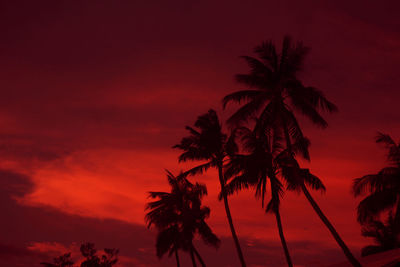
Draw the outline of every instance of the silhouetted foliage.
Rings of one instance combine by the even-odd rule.
[[[190,175],[202,174],[210,168],[216,168],[218,171],[218,176],[220,184],[222,197],[224,201],[225,210],[232,235],[242,267],[246,266],[241,248],[236,233],[233,223],[227,197],[225,191],[225,180],[223,176],[223,166],[225,161],[229,155],[233,155],[238,149],[233,137],[233,135],[229,136],[222,132],[222,127],[219,121],[217,114],[214,110],[210,109],[207,113],[199,116],[194,124],[195,128],[188,126],[185,127],[189,132],[189,136],[182,138],[180,143],[173,147],[183,151],[179,158],[179,162],[192,161],[206,161],[206,162],[187,171],[185,174]]]
[[[301,42],[294,44],[289,36],[285,36],[280,54],[272,41],[267,41],[256,47],[254,50],[258,58],[247,56],[242,57],[248,64],[251,71],[247,74],[236,74],[236,80],[249,88],[235,92],[224,97],[223,102],[224,107],[230,102],[244,103],[228,120],[228,124],[234,126],[250,120],[256,118],[256,124],[258,128],[268,128],[272,129],[274,135],[280,135],[284,131],[288,142],[299,143],[303,142],[304,137],[298,122],[293,111],[297,111],[309,118],[313,123],[323,128],[327,127],[327,123],[324,118],[320,115],[319,110],[331,112],[337,111],[337,107],[332,103],[326,99],[322,92],[314,87],[306,86],[297,78],[297,74],[302,70],[305,57],[309,53],[309,48],[305,47]],[[304,158],[309,159],[307,145],[301,151]]]
[[[97,254],[97,251],[93,243],[86,243],[81,245],[80,249],[81,253],[85,258],[85,260],[81,263],[81,267],[110,267],[114,265],[118,262],[117,256],[119,251],[116,249],[110,249],[106,248],[104,249],[104,253],[100,258]]]
[[[43,265],[47,267],[72,267],[74,263],[71,258],[71,253],[65,253],[65,254],[60,256],[53,259],[54,263],[48,263],[44,262],[40,264]]]
[[[373,238],[375,245],[371,245],[367,246],[362,249],[362,256],[365,256],[373,254],[382,252],[393,249],[400,248],[400,222],[396,220],[392,213],[390,212],[387,219],[385,223],[378,220],[373,220],[368,222],[363,225],[362,231],[362,235],[366,237]]]
[[[148,203],[146,207],[149,211],[146,215],[145,219],[148,227],[154,226],[158,229],[158,233],[156,243],[157,255],[160,259],[164,254],[169,253],[170,257],[174,252],[177,259],[177,263],[179,266],[178,250],[182,250],[196,255],[202,264],[203,261],[193,245],[193,239],[197,233],[206,244],[219,248],[220,241],[205,221],[210,216],[210,208],[201,205],[201,200],[203,196],[207,194],[206,186],[198,183],[193,184],[189,182],[183,174],[176,177],[167,170],[167,178],[172,192],[149,192],[149,197],[157,200]]]
[[[119,251],[118,249],[112,249],[104,248],[104,254],[98,257],[97,251],[93,243],[83,243],[80,248],[80,252],[84,258],[83,262],[80,265],[80,267],[112,267],[118,262],[118,258],[117,258]],[[71,267],[75,265],[71,258],[71,253],[67,253],[54,259],[54,263],[49,263],[43,262],[42,265],[49,267]]]
[[[400,221],[400,143],[397,144],[388,134],[378,133],[376,140],[377,143],[385,145],[388,151],[387,159],[389,166],[385,167],[375,174],[366,175],[360,178],[355,179],[353,185],[353,193],[356,197],[366,194],[368,195],[358,204],[358,219],[360,223],[364,223],[374,219],[385,210],[395,209],[395,220]]]

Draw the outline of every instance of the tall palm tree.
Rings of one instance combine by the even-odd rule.
[[[219,180],[226,213],[231,232],[242,267],[245,267],[246,265],[240,245],[233,223],[227,196],[225,192],[225,180],[223,174],[223,165],[228,155],[233,153],[238,149],[233,139],[224,134],[216,112],[211,109],[206,114],[199,116],[194,125],[196,129],[188,126],[185,128],[189,131],[190,135],[187,137],[182,138],[181,142],[173,147],[183,150],[183,152],[179,157],[179,162],[192,161],[206,161],[206,163],[200,165],[186,172],[192,175],[204,173],[206,171],[210,168],[216,168],[218,171],[218,176]]]
[[[368,193],[368,195],[358,204],[358,219],[360,223],[363,223],[373,219],[383,211],[390,209],[395,209],[394,221],[400,221],[400,142],[397,144],[388,134],[379,133],[376,137],[376,142],[385,145],[388,150],[387,160],[389,164],[388,166],[383,168],[376,174],[366,175],[360,178],[355,179],[353,185],[353,192],[356,197]]]
[[[300,42],[294,44],[289,36],[285,36],[280,54],[272,41],[267,41],[256,47],[254,51],[259,58],[243,56],[250,68],[250,73],[236,75],[236,80],[249,88],[224,96],[223,103],[224,108],[229,102],[246,102],[228,120],[228,124],[236,126],[257,116],[256,127],[269,128],[277,135],[282,131],[286,143],[286,147],[291,155],[292,143],[302,143],[304,136],[294,112],[299,112],[309,119],[316,125],[323,128],[327,127],[327,123],[318,111],[336,112],[337,108],[333,103],[326,99],[322,92],[313,87],[306,86],[297,78],[298,72],[302,69],[305,57],[310,50]],[[298,187],[304,194],[317,214],[329,230],[353,266],[361,266],[317,204],[306,187],[305,182],[297,181]],[[303,158],[309,159],[308,148],[305,144],[301,151]]]
[[[297,190],[297,184],[292,185],[293,179],[287,179],[288,176],[301,175],[304,182],[310,185],[313,189],[325,191],[325,187],[318,177],[314,176],[304,169],[300,169],[293,165],[293,158],[288,156],[287,150],[280,145],[281,136],[272,136],[268,129],[258,129],[250,130],[244,126],[235,130],[240,133],[244,149],[248,154],[236,154],[231,156],[225,172],[226,178],[231,180],[226,187],[227,194],[231,194],[250,187],[254,188],[256,198],[261,198],[263,209],[264,207],[268,181],[270,182],[271,198],[266,207],[266,212],[274,213],[276,220],[279,234],[288,266],[293,266],[284,235],[279,208],[280,206],[280,199],[283,194],[283,186],[277,176],[281,176],[286,182],[288,189],[293,190]],[[307,140],[304,140],[300,143],[292,144],[292,150],[297,151],[302,148]]]
[[[160,259],[165,253],[169,252],[169,256],[175,254],[178,267],[180,266],[178,252],[178,250],[189,252],[192,260],[193,266],[197,266],[195,259],[195,255],[203,267],[206,265],[193,244],[193,239],[197,233],[207,245],[211,245],[217,248],[221,242],[205,221],[210,215],[210,208],[201,205],[201,198],[208,193],[205,186],[197,183],[192,185],[182,174],[176,177],[167,170],[167,178],[172,192],[149,192],[149,197],[156,200],[148,203],[145,209],[149,210],[145,217],[148,227],[154,225],[159,231],[156,242],[157,255]]]
[[[375,245],[368,245],[362,249],[362,256],[365,256],[386,251],[391,249],[400,248],[400,221],[396,221],[392,213],[390,212],[387,219],[386,224],[378,220],[373,220],[366,223],[365,224],[362,229],[362,236],[369,237],[374,239]]]

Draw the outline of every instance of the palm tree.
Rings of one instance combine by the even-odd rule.
[[[337,108],[334,104],[326,99],[322,92],[313,87],[305,86],[296,76],[302,68],[305,57],[310,50],[300,42],[294,44],[288,35],[283,40],[282,50],[279,54],[273,42],[269,41],[263,43],[254,50],[259,58],[243,56],[251,69],[249,74],[236,74],[236,80],[250,88],[232,93],[224,97],[223,103],[224,108],[230,102],[246,102],[228,120],[228,125],[237,126],[257,116],[256,127],[263,128],[270,128],[274,135],[283,134],[289,154],[295,155],[291,148],[293,143],[301,144],[305,138],[294,112],[299,112],[304,115],[316,125],[324,128],[328,126],[324,118],[320,115],[319,111],[336,112]],[[327,227],[353,266],[361,266],[338,234],[336,230],[323,213],[309,192],[304,182],[300,180],[296,182],[298,189],[302,191],[319,217]],[[305,143],[300,151],[303,157],[309,160],[308,147]]]
[[[149,192],[149,197],[156,200],[148,203],[145,209],[149,210],[145,217],[148,227],[154,225],[159,230],[156,242],[157,255],[160,259],[165,253],[169,252],[169,256],[175,254],[178,267],[180,266],[178,252],[179,249],[190,253],[193,265],[196,266],[195,255],[202,266],[206,265],[193,244],[193,240],[198,233],[207,245],[211,245],[217,248],[221,242],[205,221],[210,215],[210,208],[201,205],[201,198],[208,193],[205,186],[197,183],[192,185],[183,174],[176,177],[167,170],[167,178],[171,188],[171,192]]]
[[[259,134],[255,131],[243,127],[236,130],[241,133],[244,148],[249,154],[236,154],[231,156],[225,172],[225,178],[231,180],[226,186],[226,193],[229,195],[240,190],[251,187],[255,188],[255,195],[257,199],[261,197],[262,207],[264,208],[266,190],[268,179],[270,182],[271,194],[271,198],[266,207],[266,213],[270,212],[274,213],[276,218],[279,234],[284,251],[287,263],[289,267],[293,266],[289,251],[286,242],[284,235],[279,208],[280,206],[280,198],[283,194],[282,184],[277,177],[278,169],[278,165],[274,157],[279,155],[281,148],[276,138],[274,139],[267,135],[265,131],[261,131]]]
[[[292,177],[301,175],[304,182],[310,185],[313,189],[318,190],[325,191],[325,187],[318,177],[310,174],[308,170],[301,169],[293,165],[293,158],[288,156],[287,150],[283,149],[280,143],[281,136],[271,136],[271,131],[263,129],[255,129],[252,131],[244,127],[235,129],[240,133],[244,150],[249,154],[236,154],[231,156],[224,175],[230,180],[226,187],[227,194],[231,194],[250,187],[254,187],[256,199],[261,197],[263,209],[264,206],[268,180],[270,181],[271,198],[266,207],[266,213],[271,212],[275,214],[280,238],[288,266],[293,266],[284,235],[279,208],[280,206],[280,199],[283,195],[283,186],[278,177],[279,176],[285,180],[289,190],[295,190],[299,187],[293,183],[293,179],[287,179],[288,176]],[[303,140],[300,144],[292,144],[292,150],[297,151],[302,148],[307,140]]]
[[[186,128],[190,134],[188,137],[184,137],[179,144],[173,146],[184,151],[179,157],[179,162],[194,161],[206,161],[206,163],[200,165],[186,172],[191,175],[201,174],[211,168],[216,168],[218,171],[218,176],[220,184],[222,196],[224,202],[225,210],[233,239],[235,244],[238,256],[242,267],[245,267],[246,265],[240,245],[233,223],[228,201],[227,195],[225,192],[225,180],[223,174],[223,165],[228,155],[237,151],[237,147],[232,136],[230,138],[222,132],[222,128],[218,118],[217,113],[211,109],[207,113],[198,117],[194,125],[198,130],[188,126]]]
[[[395,221],[400,221],[400,143],[397,144],[388,134],[379,133],[376,137],[376,142],[385,145],[388,150],[387,161],[388,159],[389,166],[385,167],[375,174],[366,175],[360,178],[355,179],[353,185],[353,192],[356,197],[364,194],[365,193],[369,194],[358,204],[358,219],[360,223],[364,223],[373,219],[383,211],[390,209],[395,209]]]
[[[390,212],[387,219],[386,224],[378,220],[373,220],[367,223],[363,226],[362,231],[362,236],[373,238],[376,244],[367,246],[362,249],[362,256],[365,256],[386,251],[391,249],[400,248],[400,221],[396,221],[392,213]]]

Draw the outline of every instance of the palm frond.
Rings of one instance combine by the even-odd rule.
[[[225,109],[228,103],[231,102],[235,102],[240,104],[240,103],[244,101],[248,101],[253,100],[262,94],[262,91],[258,90],[240,90],[242,91],[237,91],[228,95],[224,97],[222,101],[223,107]]]
[[[387,188],[397,185],[395,184],[400,184],[398,181],[398,177],[400,177],[400,173],[398,167],[386,167],[382,169],[376,174],[366,175],[362,177],[354,179],[352,189],[354,196],[358,196],[364,193],[372,193],[378,191],[382,191]]]
[[[227,120],[227,124],[231,126],[236,126],[240,125],[241,122],[245,122],[249,120],[249,118],[253,116],[257,113],[258,113],[264,104],[264,100],[258,98],[253,100],[252,100],[241,107]]]
[[[221,242],[219,238],[216,236],[208,225],[208,224],[203,221],[201,221],[201,222],[198,226],[198,231],[202,239],[206,244],[211,245],[216,248],[218,248],[219,247]]]
[[[209,161],[209,162],[202,164],[198,166],[192,168],[184,172],[187,175],[193,176],[197,175],[201,175],[205,172],[210,168],[215,167],[215,162],[213,161]]]
[[[389,135],[378,132],[377,136],[376,137],[376,142],[384,144],[385,146],[388,150],[388,155],[387,157],[389,162],[390,162],[398,166],[400,166],[400,143],[398,146],[396,143]]]
[[[278,64],[278,56],[274,43],[270,40],[266,41],[255,47],[254,51],[265,63],[270,65],[270,66],[273,70],[277,70]]]
[[[326,188],[321,180],[316,176],[311,173],[310,173],[309,169],[301,169],[302,175],[304,179],[304,183],[309,186],[314,190],[318,190],[324,193],[326,190]]]
[[[241,56],[247,63],[249,66],[253,75],[270,76],[271,76],[273,72],[270,68],[271,67],[267,66],[262,62],[256,58],[248,56]]]
[[[247,176],[242,174],[235,177],[228,183],[225,186],[225,191],[227,195],[231,195],[234,193],[236,193],[244,189],[248,189],[249,187],[253,185],[249,180]],[[220,193],[219,196],[220,201],[223,197]]]
[[[393,190],[377,191],[372,193],[363,199],[359,204],[357,208],[358,218],[357,216],[358,221],[362,223],[371,220],[381,212],[389,208],[394,206],[398,198],[398,191],[394,189]]]
[[[157,236],[156,243],[156,251],[157,257],[162,258],[162,256],[174,247],[175,247],[180,234],[177,225],[173,226],[159,232]]]

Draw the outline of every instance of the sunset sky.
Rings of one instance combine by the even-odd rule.
[[[239,55],[252,55],[253,47],[270,38],[280,46],[283,36],[288,34],[312,48],[300,76],[305,84],[319,88],[340,110],[335,114],[325,114],[330,127],[322,131],[301,118],[303,131],[311,140],[311,163],[306,165],[325,182],[327,194],[312,192],[324,211],[355,255],[359,256],[361,248],[371,242],[361,236],[355,209],[359,200],[352,197],[350,190],[353,178],[375,172],[385,165],[385,150],[373,141],[378,131],[390,134],[396,141],[400,139],[399,85],[400,81],[400,22],[397,1],[311,1],[234,1],[185,0],[138,1],[1,1],[0,6],[0,212],[0,266],[34,266],[70,250],[77,260],[80,242],[91,241],[99,248],[110,247],[120,248],[120,266],[173,266],[175,261],[166,257],[159,261],[155,254],[155,231],[146,229],[144,218],[148,191],[169,191],[164,169],[176,173],[188,166],[177,163],[178,152],[170,148],[186,134],[184,126],[193,124],[197,116],[212,108],[217,110],[221,118],[226,119],[235,107],[222,111],[221,100],[226,94],[243,88],[233,80],[234,74],[247,72],[248,68]],[[283,198],[281,213],[288,245],[296,266],[326,266],[346,260],[342,252],[303,196],[288,191]],[[264,212],[252,192],[243,192],[231,198],[232,216],[249,266],[285,266],[285,258],[281,247],[274,217]],[[195,241],[208,266],[239,266],[222,203],[217,200],[218,184],[216,173],[212,172],[192,179],[206,184],[209,192],[203,202],[211,208],[209,223],[223,242],[218,251]],[[190,257],[182,254],[183,267]]]

